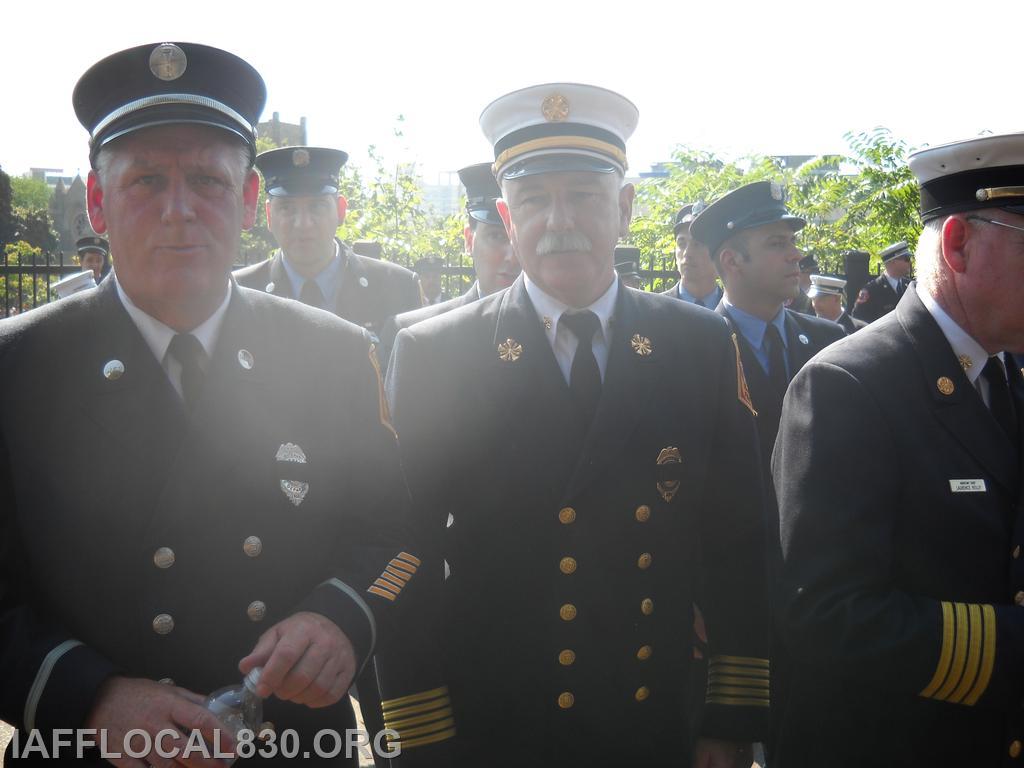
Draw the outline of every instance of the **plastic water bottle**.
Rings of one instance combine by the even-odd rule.
[[[248,673],[241,684],[218,689],[207,697],[205,707],[221,721],[232,737],[237,739],[238,733],[244,729],[249,729],[258,737],[258,730],[263,720],[262,698],[256,694],[256,690],[262,671],[262,667],[256,667]]]

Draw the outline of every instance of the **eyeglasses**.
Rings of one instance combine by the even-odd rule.
[[[969,220],[974,220],[983,222],[1022,232],[1024,232],[1024,227],[1017,226],[996,220],[990,219],[975,215],[970,215],[966,217]]]

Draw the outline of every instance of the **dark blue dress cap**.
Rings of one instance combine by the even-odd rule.
[[[887,247],[881,251],[880,256],[884,263],[897,258],[905,258],[909,260],[913,255],[907,243],[902,240]]]
[[[440,273],[442,269],[443,263],[441,259],[435,256],[426,256],[419,259],[413,264],[413,271],[419,274],[426,272]]]
[[[77,119],[90,132],[90,161],[94,164],[99,149],[114,139],[143,128],[166,124],[185,123],[208,125],[228,130],[241,138],[255,157],[256,126],[266,100],[266,87],[259,73],[244,60],[224,50],[192,43],[151,43],[115,53],[96,63],[79,79],[72,96]]]
[[[337,149],[301,146],[276,148],[260,154],[256,157],[255,165],[264,178],[267,194],[273,197],[318,195],[336,195],[339,190],[339,173],[348,158],[348,153]]]
[[[503,222],[498,214],[495,204],[496,199],[502,196],[492,171],[492,163],[486,162],[468,166],[458,171],[461,182],[466,189],[467,201],[466,206],[467,214],[472,218],[480,222],[503,227]]]
[[[926,221],[951,214],[986,208],[1001,208],[1013,213],[1024,215],[1024,132],[982,136],[923,149],[911,154],[908,161],[910,169],[920,184],[920,208],[922,220]]]
[[[76,249],[78,253],[82,253],[90,251],[95,251],[99,252],[105,256],[109,253],[109,246],[107,242],[104,238],[96,236],[86,236],[76,240]]]
[[[819,272],[819,265],[814,254],[808,254],[799,260],[799,268],[801,272],[813,274]]]
[[[706,206],[702,200],[691,204],[687,204],[681,207],[675,216],[673,222],[673,234],[677,236],[684,229],[688,229],[693,220]]]
[[[712,255],[716,255],[724,242],[737,233],[779,221],[787,222],[795,232],[806,225],[805,219],[790,214],[785,205],[785,189],[776,182],[760,181],[745,185],[724,195],[701,212],[690,225],[690,233],[697,240],[707,245]]]
[[[614,268],[619,275],[624,277],[629,276],[639,276],[640,248],[633,246],[615,246],[614,253]]]

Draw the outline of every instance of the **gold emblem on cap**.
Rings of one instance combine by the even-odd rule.
[[[497,348],[500,360],[507,362],[515,362],[521,357],[523,349],[522,345],[513,339],[509,338],[505,342],[499,343]]]
[[[310,160],[310,156],[308,151],[304,149],[295,149],[292,154],[292,162],[294,167],[305,167],[309,165]]]
[[[948,396],[954,393],[955,387],[954,382],[949,378],[944,376],[937,379],[936,386],[940,393]]]
[[[570,112],[568,99],[564,96],[558,93],[547,96],[543,101],[541,107],[542,114],[547,121],[552,122],[560,122],[566,120],[569,116]]]
[[[635,333],[632,337],[630,342],[633,349],[636,354],[642,357],[649,356],[652,352],[652,344],[649,338]]]
[[[962,368],[965,372],[973,366],[973,362],[970,356],[966,355],[959,355],[958,360]]]
[[[149,60],[149,67],[154,76],[164,81],[173,81],[182,76],[187,67],[187,57],[183,50],[175,44],[163,43],[155,48],[151,53]]]

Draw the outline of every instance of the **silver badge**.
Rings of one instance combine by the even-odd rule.
[[[238,361],[241,367],[246,370],[252,370],[254,366],[254,358],[251,352],[245,349],[240,349],[237,355]]]
[[[155,48],[152,52],[149,59],[150,70],[154,76],[164,81],[173,81],[182,76],[187,67],[187,58],[183,50],[176,45],[169,43],[163,43]]]
[[[272,293],[276,287],[274,282],[272,281],[265,286],[265,291],[269,293]]]
[[[307,463],[307,458],[303,450],[298,445],[291,443],[285,443],[280,446],[276,455],[276,460],[282,462],[289,462],[303,464]]]
[[[368,287],[368,281],[366,277],[365,276],[361,276],[358,281],[360,285],[364,288]]]
[[[801,334],[797,337],[801,344],[807,345],[809,344],[809,340],[807,336],[803,334]]]
[[[305,167],[309,165],[310,161],[310,156],[308,151],[304,149],[295,149],[292,154],[292,162],[295,167]]]
[[[784,196],[784,192],[782,187],[779,183],[775,182],[770,182],[770,193],[772,198],[777,201],[782,201]]]
[[[283,479],[280,482],[280,486],[285,495],[293,505],[298,506],[302,503],[309,489],[309,483]]]
[[[103,374],[105,378],[111,381],[116,381],[124,374],[125,370],[124,364],[120,360],[114,359],[107,362],[103,368]]]

